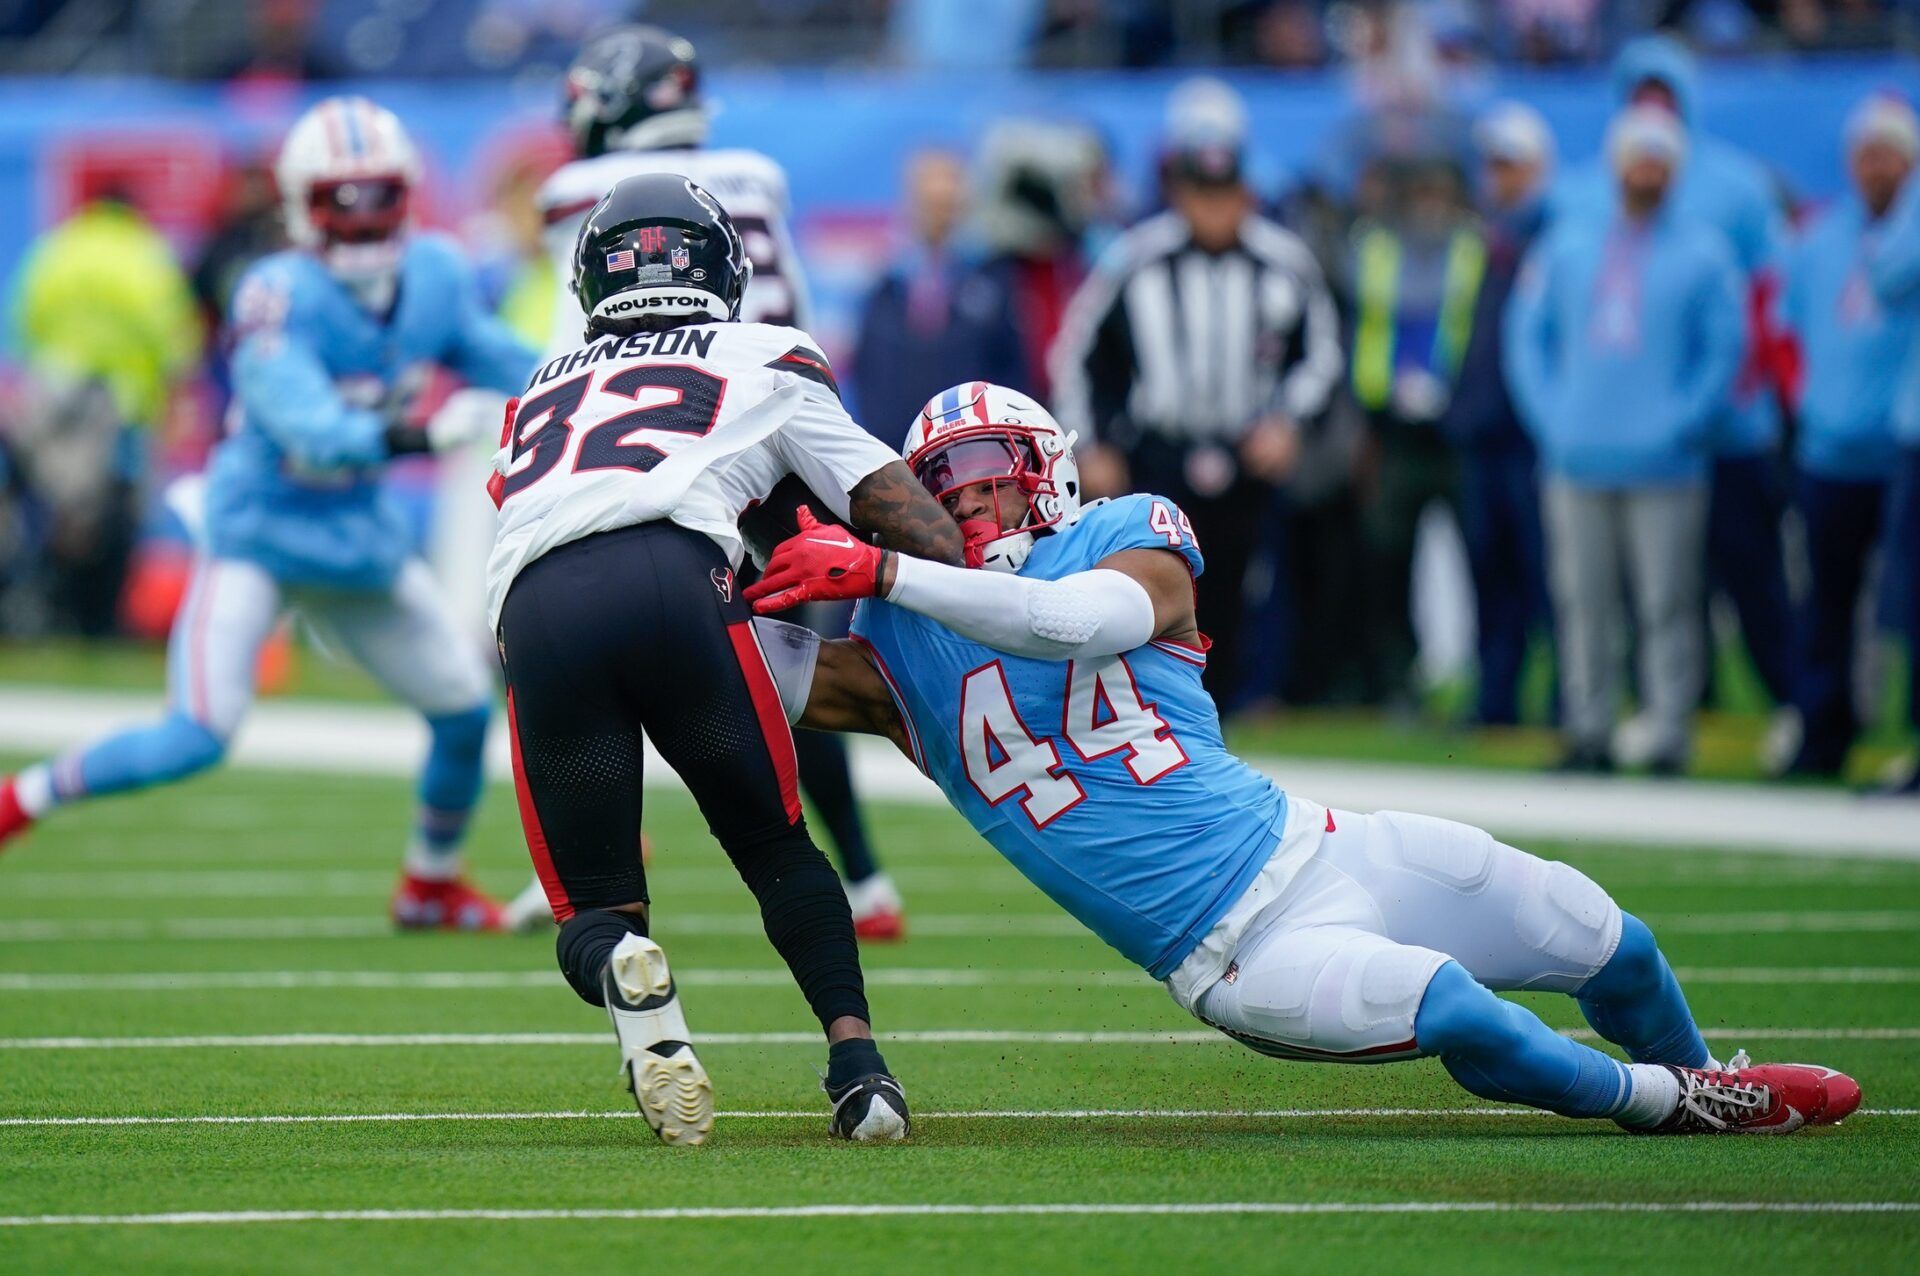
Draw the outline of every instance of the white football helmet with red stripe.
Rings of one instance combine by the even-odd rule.
[[[1036,534],[1075,517],[1081,508],[1079,475],[1073,453],[1075,441],[1037,401],[1004,386],[976,381],[953,386],[930,399],[917,417],[905,440],[904,455],[912,471],[937,499],[976,483],[992,483],[996,511],[1002,499],[1020,500],[1025,507],[1018,517],[963,520],[968,565],[1017,573],[1031,551]]]
[[[422,177],[419,154],[395,114],[360,96],[341,96],[322,100],[298,119],[284,141],[275,167],[289,238],[297,246],[317,253],[336,277],[354,290],[390,291],[398,269],[411,210],[412,191]]]

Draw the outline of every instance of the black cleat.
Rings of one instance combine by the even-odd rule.
[[[823,1081],[822,1086],[833,1106],[829,1132],[833,1137],[856,1141],[897,1141],[906,1139],[910,1132],[910,1118],[903,1086],[887,1073],[873,1073],[854,1079],[838,1089]]]

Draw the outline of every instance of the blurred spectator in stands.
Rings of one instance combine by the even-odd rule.
[[[981,378],[1033,393],[1019,339],[1007,310],[1005,292],[980,273],[970,254],[956,241],[967,206],[967,173],[961,156],[933,148],[915,153],[906,167],[904,209],[907,244],[865,302],[850,366],[857,395],[857,419],[890,445],[899,446],[915,416],[931,395],[957,382]]]
[[[1791,606],[1785,578],[1782,527],[1787,491],[1779,450],[1781,431],[1780,401],[1789,357],[1777,324],[1778,271],[1784,228],[1780,203],[1767,171],[1756,159],[1696,127],[1695,63],[1674,38],[1660,34],[1631,41],[1617,57],[1612,78],[1622,104],[1648,105],[1671,112],[1687,132],[1688,164],[1674,193],[1676,213],[1709,222],[1729,241],[1745,280],[1747,338],[1742,367],[1729,400],[1715,415],[1712,436],[1714,456],[1707,548],[1710,586],[1730,601],[1755,670],[1778,710],[1763,753],[1778,766],[1791,758],[1798,744],[1798,718],[1791,708],[1794,680]],[[1572,188],[1591,214],[1606,209],[1608,197],[1604,174],[1589,172],[1585,189]],[[1643,761],[1652,738],[1641,722],[1623,732],[1621,743],[1629,756]]]
[[[1493,29],[1493,46],[1504,60],[1544,65],[1589,61],[1602,51],[1605,34],[1603,27],[1606,6],[1603,0],[1495,0],[1490,24]]]
[[[996,71],[1023,66],[1050,7],[1046,0],[898,0],[892,5],[890,33],[896,58],[909,67],[948,71]]]
[[[255,0],[250,13],[250,44],[218,77],[230,81],[275,83],[320,81],[341,78],[345,72],[320,47],[311,36],[317,7],[315,0]]]
[[[1881,535],[1885,497],[1899,455],[1891,419],[1902,357],[1919,331],[1914,313],[1879,305],[1867,277],[1867,262],[1885,230],[1887,218],[1920,153],[1920,122],[1904,99],[1878,95],[1863,102],[1850,117],[1844,135],[1853,190],[1808,227],[1788,259],[1783,313],[1804,357],[1796,443],[1798,505],[1805,523],[1810,579],[1799,617],[1796,702],[1804,728],[1803,743],[1789,770],[1796,775],[1838,775],[1859,729],[1855,690],[1856,616],[1860,613],[1871,557]]]
[[[1920,181],[1907,180],[1868,258],[1868,273],[1876,301],[1908,328],[1909,336],[1901,361],[1893,407],[1893,427],[1899,449],[1888,505],[1885,540],[1888,593],[1897,599],[1897,615],[1908,649],[1910,672],[1907,712],[1909,727],[1920,733]],[[1911,770],[1891,786],[1895,793],[1920,797],[1920,755],[1915,756]]]
[[[1412,617],[1412,567],[1422,516],[1436,502],[1456,507],[1458,478],[1454,452],[1440,428],[1471,332],[1474,305],[1485,263],[1485,247],[1468,207],[1462,173],[1445,157],[1425,156],[1387,166],[1391,191],[1379,215],[1360,218],[1351,231],[1347,277],[1352,294],[1351,391],[1366,415],[1370,441],[1361,493],[1372,617],[1367,627],[1377,694],[1402,708],[1412,704],[1417,644]]]
[[[1480,163],[1486,263],[1473,304],[1471,328],[1441,427],[1458,452],[1460,471],[1459,515],[1472,572],[1476,607],[1478,658],[1477,721],[1487,725],[1511,725],[1519,720],[1519,683],[1530,639],[1549,622],[1535,450],[1508,392],[1500,335],[1519,264],[1544,226],[1544,192],[1554,159],[1554,140],[1543,117],[1520,102],[1504,102],[1484,113],[1474,131]]]
[[[228,173],[212,231],[201,250],[191,278],[192,290],[210,329],[223,321],[238,279],[253,262],[285,245],[278,199],[269,162],[256,156],[236,164]]]
[[[1605,147],[1618,184],[1613,209],[1605,216],[1558,217],[1526,259],[1506,320],[1506,356],[1511,389],[1540,450],[1545,477],[1543,505],[1562,680],[1562,715],[1569,741],[1564,770],[1611,770],[1623,578],[1627,582],[1637,631],[1641,711],[1652,737],[1649,764],[1657,773],[1678,773],[1687,764],[1705,659],[1702,617],[1704,546],[1712,428],[1741,360],[1743,307],[1738,269],[1721,234],[1679,206],[1676,178],[1689,158],[1688,136],[1671,111],[1635,105],[1615,117]]]
[[[1070,298],[1086,273],[1088,242],[1113,214],[1114,198],[1105,148],[1097,134],[1085,126],[1010,119],[992,127],[981,144],[977,177],[978,224],[989,255],[980,272],[1000,292],[1018,338],[1025,373],[1015,384],[1044,399],[1050,396],[1047,359]]]
[[[203,342],[190,287],[167,242],[133,207],[126,193],[114,191],[85,205],[30,246],[14,287],[13,332],[15,348],[30,381],[29,406],[15,426],[16,459],[34,493],[49,511],[50,600],[57,620],[90,635],[110,633],[139,515],[139,487],[148,448],[147,432],[161,421],[176,381],[195,366]]]
[[[1234,63],[1250,63],[1286,70],[1310,70],[1324,65],[1328,57],[1328,45],[1322,23],[1321,5],[1312,0],[1245,0],[1223,6],[1221,40],[1225,60]]]
[[[1318,265],[1298,238],[1256,213],[1237,148],[1217,142],[1179,144],[1163,167],[1172,208],[1128,230],[1114,243],[1074,300],[1053,352],[1056,410],[1064,427],[1079,432],[1082,483],[1093,497],[1140,489],[1163,495],[1181,505],[1209,562],[1198,595],[1200,628],[1214,641],[1205,678],[1217,704],[1230,705],[1236,680],[1247,574],[1276,485],[1289,478],[1298,454],[1300,430],[1322,414],[1338,385],[1341,366],[1337,314]]]

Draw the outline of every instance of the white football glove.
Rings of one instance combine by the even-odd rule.
[[[497,440],[506,396],[492,390],[468,387],[453,392],[428,421],[425,428],[428,442],[433,453],[443,453],[464,448],[482,439]]]

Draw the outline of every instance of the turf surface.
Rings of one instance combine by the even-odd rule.
[[[1839,1129],[1786,1139],[1633,1139],[1602,1125],[1485,1111],[1430,1062],[1365,1069],[1276,1064],[1201,1033],[1157,988],[1059,915],[945,812],[899,805],[873,811],[876,835],[910,901],[911,941],[866,953],[880,1032],[966,1032],[977,1040],[900,1039],[886,1049],[921,1115],[909,1146],[855,1149],[828,1143],[810,1018],[758,931],[746,893],[683,799],[654,802],[656,932],[674,959],[691,1019],[725,1111],[799,1115],[723,1116],[708,1147],[674,1152],[655,1144],[615,1083],[611,1034],[553,973],[548,937],[390,936],[378,921],[411,805],[403,783],[228,773],[162,793],[67,811],[0,862],[0,1120],[0,1217],[260,1211],[787,1209],[820,1205],[1127,1206],[1110,1214],[324,1221],[0,1227],[0,1270],[276,1271],[709,1270],[1141,1270],[1912,1270],[1920,1252],[1920,1213],[1787,1213],[1780,1206],[1919,1201],[1920,1095],[1920,864],[1597,847],[1534,847],[1577,862],[1655,926],[1717,1048],[1824,1061],[1861,1077],[1869,1110]],[[480,878],[505,893],[526,877],[509,793],[493,791],[474,839]],[[535,1113],[502,1120],[24,1125],[19,1118]],[[1411,1202],[1526,1207],[1427,1213],[1159,1214],[1129,1207],[1237,1204],[1390,1207]],[[1536,1212],[1536,1206],[1761,1203],[1753,1212]],[[496,1037],[489,1043],[363,1044],[399,1034]],[[167,1049],[103,1044],[102,1038],[220,1038]],[[1569,1002],[1530,1000],[1558,1026],[1580,1026]],[[1099,1115],[1133,1108],[1204,1115]],[[1097,1040],[1095,1031],[1165,1037]]]

